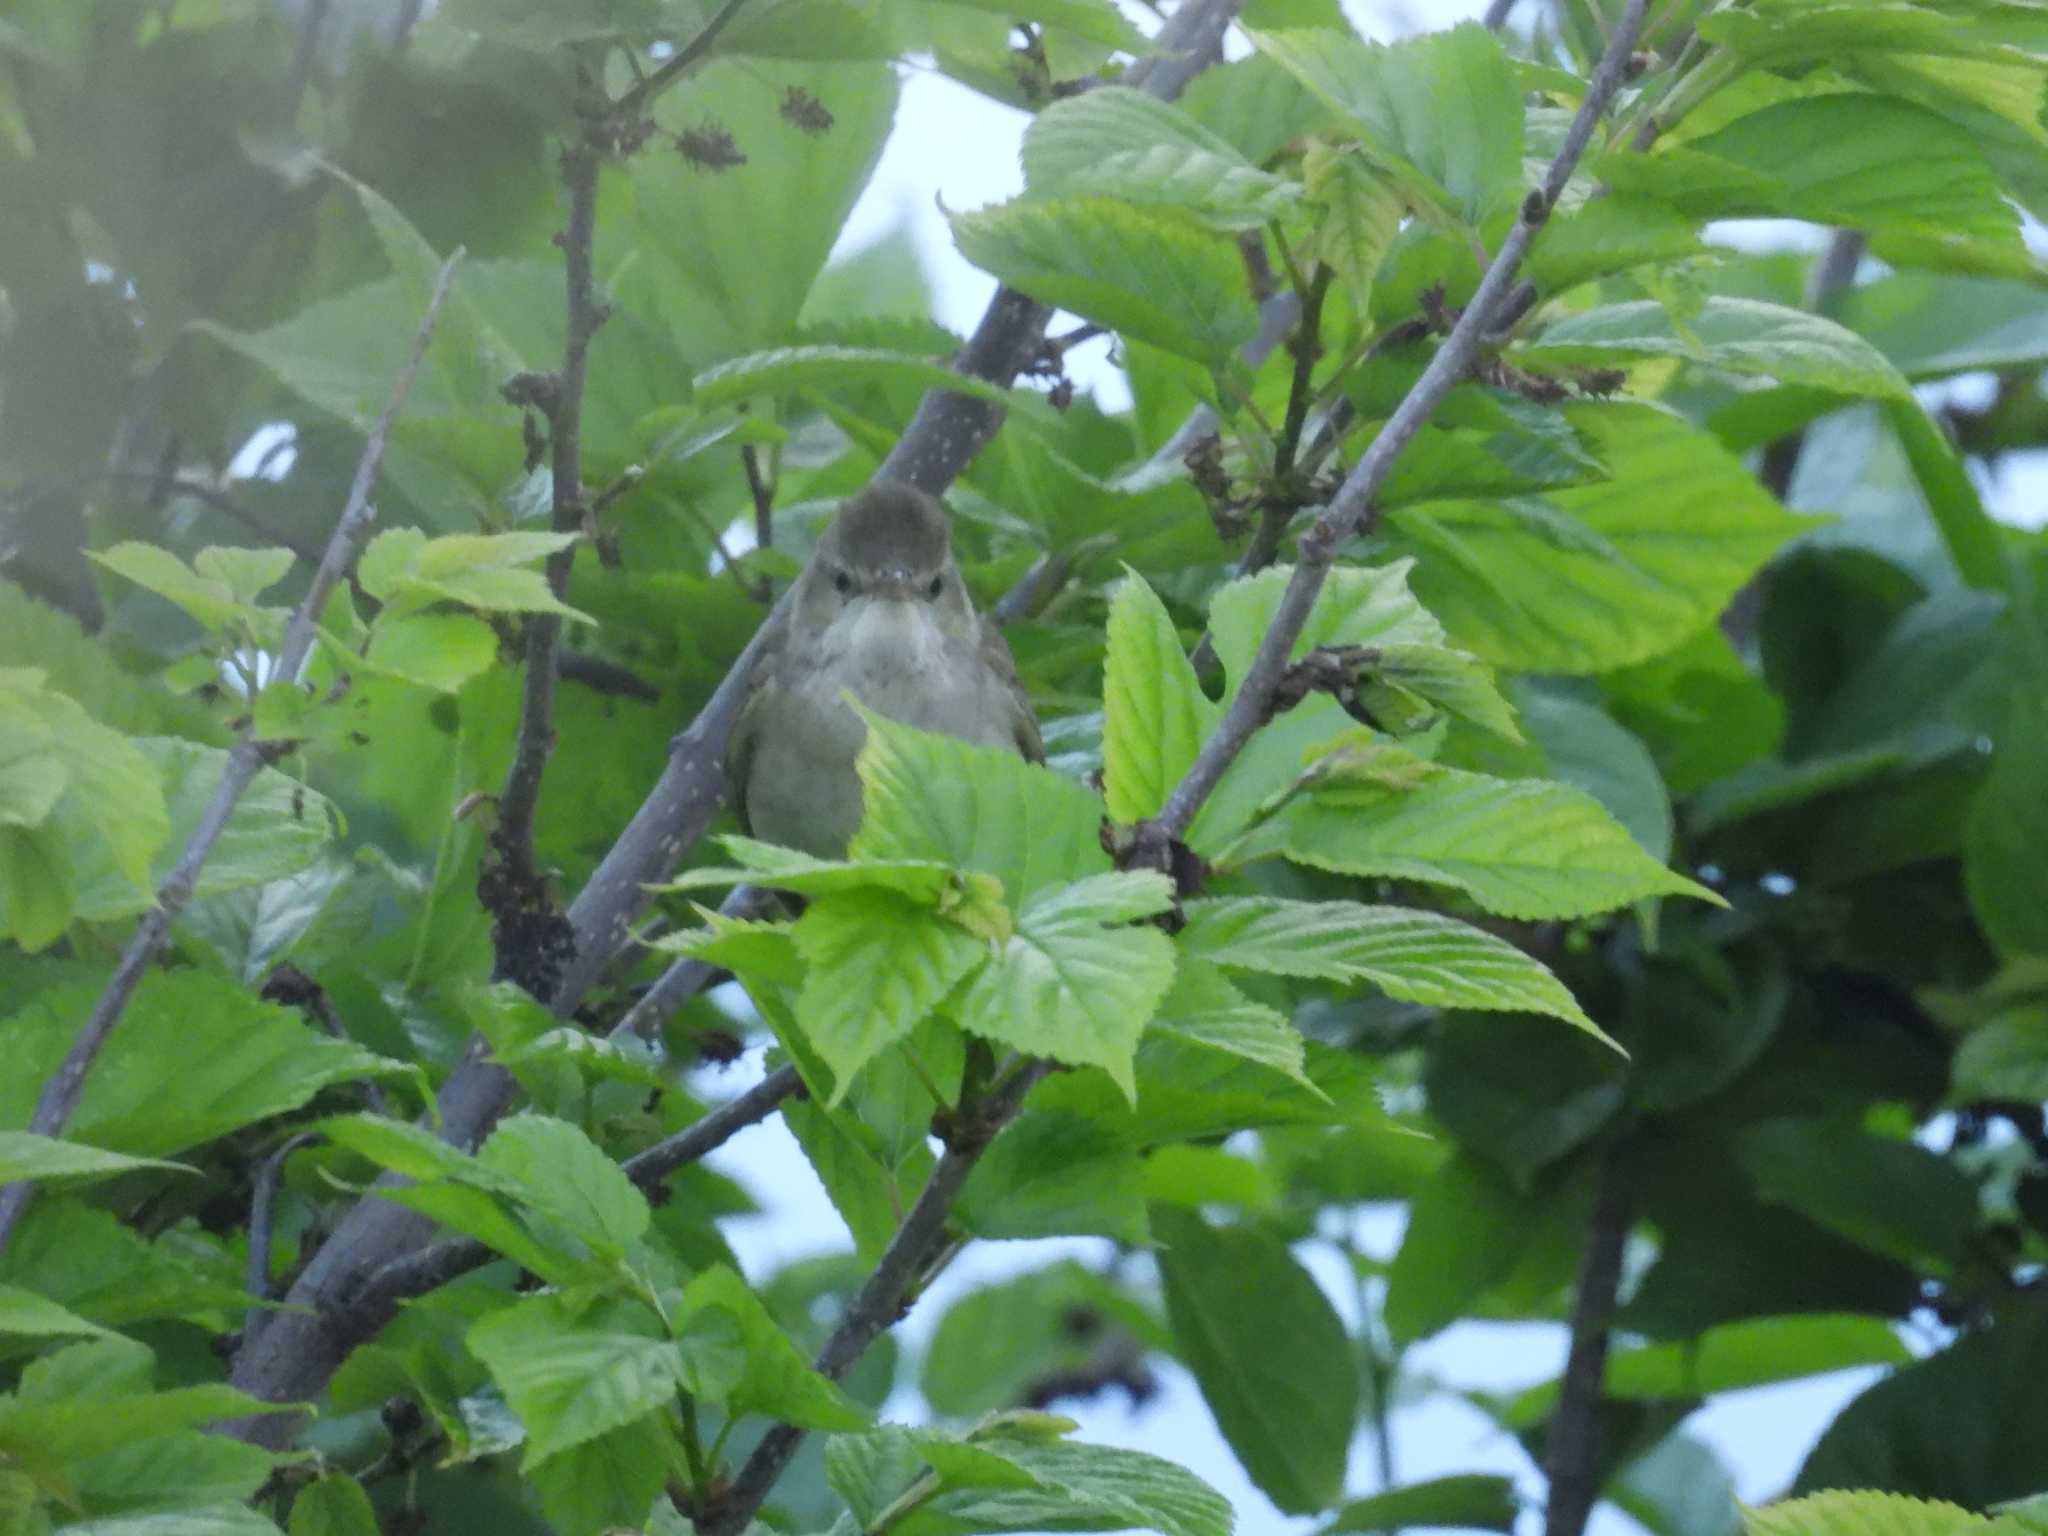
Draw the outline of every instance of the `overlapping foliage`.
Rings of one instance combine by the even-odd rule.
[[[1381,46],[1320,0],[1251,0],[1236,53],[1179,94],[1137,88],[1153,44],[1108,0],[443,0],[441,5],[25,0],[0,27],[0,1178],[39,1186],[0,1254],[0,1532],[682,1531],[768,1513],[792,1531],[1229,1530],[1231,1509],[1188,1468],[1076,1440],[1049,1403],[1146,1382],[1155,1353],[1187,1367],[1248,1476],[1274,1505],[1335,1531],[1514,1524],[1516,1490],[1478,1475],[1368,1491],[1352,1443],[1395,1433],[1409,1348],[1466,1318],[1562,1319],[1613,1344],[1603,1370],[1482,1404],[1552,1472],[1551,1531],[1578,1536],[1567,1485],[1586,1482],[1659,1536],[2043,1529],[2048,1251],[2048,554],[1981,503],[2005,456],[2047,444],[2048,292],[2020,216],[2048,217],[2048,11],[2019,0],[1675,0],[1655,6],[1624,86],[1554,209],[1528,210],[1623,6],[1579,0]],[[684,851],[640,941],[560,1018],[519,988],[492,820],[522,736],[532,635],[566,625],[534,835],[541,917],[590,878],[838,500],[871,477],[929,388],[1002,406],[1006,424],[948,495],[965,574],[984,606],[1050,570],[1007,633],[1046,726],[1046,767],[870,720],[863,830],[841,863],[729,836]],[[958,250],[1013,289],[1111,336],[1132,406],[1074,398],[1055,342],[1020,377],[963,378],[902,236],[827,262],[891,131],[905,60],[1029,111],[1019,198],[950,215]],[[1309,614],[1284,695],[1194,815],[1170,876],[1131,856],[1247,683],[1301,531],[1412,387],[1517,219],[1544,217],[1512,315],[1403,454]],[[779,1111],[847,1224],[853,1252],[744,1277],[718,1226],[750,1199],[697,1161],[735,1036],[793,1069]],[[1812,1449],[1790,1503],[1738,1514],[1722,1466],[1681,1424],[1705,1397],[1861,1364],[1889,1368]],[[240,741],[265,757],[62,1125],[31,1133],[36,1107]],[[448,252],[468,250],[385,458],[376,521],[294,677],[273,662]],[[956,1301],[919,1361],[869,1341],[966,1241],[1083,1235],[1116,1261],[1033,1268]],[[344,1348],[300,1373],[317,1416],[281,1451],[240,1381],[267,1330],[314,1307]],[[290,1289],[359,1199],[417,1212],[407,1268]],[[509,1067],[527,1101],[468,1147],[437,1135],[435,1097],[474,1049]],[[746,1006],[689,999],[647,1040],[613,1026],[679,957],[732,974]],[[578,237],[557,234],[581,154],[597,162],[590,268],[604,314],[575,381]],[[1719,222],[1767,216],[1836,227],[1834,260],[1743,253]],[[805,897],[800,917],[712,914],[703,896],[745,882]],[[1341,1314],[1303,1267],[1303,1244],[1336,1245],[1360,1284]],[[1363,1252],[1343,1211],[1404,1205],[1399,1251]],[[920,1390],[932,1422],[882,1422],[897,1387]],[[407,1305],[349,1332],[376,1286]],[[809,1432],[787,1475],[759,1450]]]

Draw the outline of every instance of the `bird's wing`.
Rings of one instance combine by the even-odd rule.
[[[989,615],[983,613],[979,618],[983,659],[1004,687],[1010,709],[1012,730],[1017,750],[1028,761],[1042,764],[1045,760],[1045,752],[1038,724],[1028,694],[1021,680],[1011,652],[997,625]]]
[[[753,835],[746,799],[746,789],[769,703],[779,690],[784,630],[780,625],[768,636],[750,677],[748,694],[729,736],[724,765],[728,800],[734,810],[743,835]]]

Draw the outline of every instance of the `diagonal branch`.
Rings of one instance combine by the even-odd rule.
[[[479,874],[478,895],[492,915],[496,971],[544,998],[552,991],[561,960],[574,944],[535,861],[534,830],[543,775],[556,742],[553,718],[562,618],[556,613],[540,613],[527,616],[522,714],[514,754],[498,804],[488,855]],[[552,376],[521,375],[505,387],[508,399],[537,406],[549,423],[553,525],[558,533],[580,533],[586,520],[581,451],[582,417],[590,341],[608,313],[594,296],[593,259],[597,186],[602,158],[599,130],[587,118],[576,140],[562,153],[561,176],[569,195],[569,214],[560,242],[564,255],[566,316],[563,362]],[[556,599],[564,594],[575,554],[571,548],[549,556],[546,577]]]
[[[1644,17],[1647,0],[1629,0],[1541,189],[1531,193],[1463,315],[1315,524],[1298,541],[1298,559],[1271,624],[1235,698],[1157,818],[1140,828],[1135,853],[1149,867],[1170,868],[1171,843],[1184,835],[1200,809],[1257,728],[1270,716],[1278,686],[1342,543],[1371,527],[1377,516],[1376,497],[1398,459],[1451,389],[1467,375],[1512,291],[1522,260],[1570,177],[1621,82]]]
[[[959,1127],[918,1199],[842,1319],[813,1362],[815,1370],[835,1380],[843,1376],[875,1340],[899,1320],[932,1263],[945,1246],[947,1219],[976,1163],[1000,1130],[1014,1117],[1032,1087],[1051,1069],[1037,1062],[1019,1065]],[[735,1536],[746,1528],[802,1443],[805,1431],[787,1424],[776,1424],[758,1444],[717,1506],[697,1519],[698,1536]]]
[[[155,905],[142,919],[60,1068],[43,1087],[29,1129],[42,1136],[58,1136],[77,1107],[89,1070],[128,1006],[142,978],[160,952],[238,802],[268,759],[269,748],[250,728],[232,748],[222,778],[176,864],[157,891]],[[375,516],[368,498],[377,481],[391,429],[412,385],[462,252],[458,249],[441,268],[408,357],[397,374],[385,407],[370,431],[342,511],[306,593],[290,621],[277,661],[276,676],[296,679],[310,652],[321,610],[350,563],[356,542]],[[0,1190],[0,1253],[4,1250],[32,1196],[33,1184],[22,1180]]]

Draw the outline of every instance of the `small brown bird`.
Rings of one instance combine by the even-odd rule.
[[[933,499],[908,484],[879,480],[844,503],[816,547],[754,672],[750,694],[733,732],[726,760],[728,787],[745,832],[825,858],[840,858],[860,821],[863,801],[855,764],[867,727],[840,699],[848,692],[870,710],[904,724],[1044,760],[1040,731],[1007,645],[993,623],[976,612],[952,555],[946,514]]]

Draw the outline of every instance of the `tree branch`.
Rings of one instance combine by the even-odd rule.
[[[499,1255],[473,1238],[441,1241],[391,1261],[369,1277],[334,1325],[354,1336],[350,1347],[369,1338],[390,1319],[402,1301],[429,1292],[495,1259]],[[682,1131],[627,1159],[622,1170],[642,1189],[651,1188],[676,1171],[698,1161],[748,1127],[765,1119],[802,1086],[795,1067],[783,1066],[729,1102],[710,1111]]]
[[[834,1380],[843,1376],[877,1338],[899,1321],[930,1264],[944,1246],[948,1216],[975,1165],[1000,1130],[1014,1117],[1032,1087],[1051,1069],[1042,1062],[1021,1064],[967,1117],[939,1161],[920,1196],[840,1322],[813,1362],[816,1371]],[[722,1500],[697,1520],[698,1536],[735,1536],[747,1527],[801,1444],[805,1431],[779,1423],[758,1443]]]
[[[1278,685],[1342,543],[1369,527],[1378,513],[1374,499],[1400,456],[1450,390],[1467,375],[1513,286],[1524,255],[1568,181],[1619,84],[1644,18],[1647,0],[1630,0],[1594,73],[1585,96],[1541,188],[1530,195],[1462,316],[1315,524],[1298,541],[1298,559],[1273,620],[1234,700],[1156,819],[1140,827],[1136,852],[1149,867],[1171,867],[1171,843],[1184,835],[1199,810],[1256,729],[1269,717]]]
[[[1545,1471],[1549,1484],[1544,1536],[1581,1536],[1598,1493],[1598,1408],[1602,1397],[1611,1319],[1615,1305],[1632,1204],[1626,1186],[1623,1143],[1616,1142],[1602,1151],[1597,1167],[1595,1197],[1576,1285],[1571,1321],[1571,1344],[1558,1402],[1550,1422],[1545,1451]]]
[[[267,746],[247,729],[231,751],[220,782],[174,867],[157,891],[155,906],[143,917],[60,1068],[43,1087],[29,1129],[42,1136],[59,1136],[77,1106],[89,1071],[166,940],[240,798],[266,763]],[[442,267],[407,358],[396,377],[384,408],[369,434],[342,511],[306,593],[290,621],[277,661],[276,676],[296,679],[310,652],[321,610],[349,564],[357,538],[375,517],[368,499],[378,477],[390,431],[412,385],[462,252],[458,249]],[[0,1253],[4,1251],[33,1193],[32,1182],[20,1181],[0,1189]]]
[[[496,974],[516,981],[538,997],[548,997],[573,941],[535,862],[534,831],[542,780],[556,741],[553,714],[562,619],[555,613],[539,613],[525,619],[526,665],[520,725],[513,760],[497,805],[497,817],[478,882],[479,898],[492,914]],[[508,397],[538,406],[549,422],[553,526],[558,533],[582,533],[586,519],[581,454],[581,426],[590,341],[608,314],[595,297],[592,267],[597,187],[605,128],[586,116],[576,141],[563,151],[560,174],[569,195],[569,215],[559,242],[564,254],[566,325],[560,370],[542,379],[524,375],[507,386]],[[574,560],[573,547],[548,557],[547,581],[556,598],[563,596]]]

